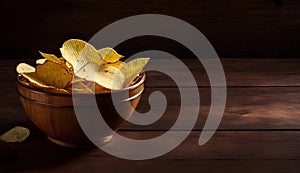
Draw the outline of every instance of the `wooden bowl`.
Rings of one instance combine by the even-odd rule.
[[[82,130],[77,120],[75,113],[74,106],[81,106],[82,109],[88,109],[88,105],[83,104],[85,102],[73,103],[72,94],[64,94],[44,92],[33,89],[23,84],[20,80],[22,76],[17,76],[17,87],[20,99],[20,100],[27,115],[38,128],[47,134],[47,137],[56,144],[66,147],[87,147],[94,146]],[[122,112],[126,115],[126,119],[122,118],[117,112],[112,101],[111,92],[98,93],[94,95],[99,110],[103,118],[110,128],[114,131],[118,130],[122,123],[131,116],[133,108],[135,109],[140,100],[144,87],[144,83],[146,76],[143,71],[140,75],[141,77],[134,85],[124,89],[116,91],[113,91],[113,93],[120,96],[120,104],[129,105],[128,102],[130,102],[132,108],[126,106],[122,107]],[[99,137],[99,145],[107,143],[112,139],[112,134],[106,134]],[[86,96],[92,96],[88,94],[80,94],[75,96],[78,96],[83,98],[78,100],[84,100]]]

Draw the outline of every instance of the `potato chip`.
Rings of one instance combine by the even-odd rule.
[[[97,52],[97,51],[93,46],[89,44],[84,41],[76,39],[71,39],[67,41],[66,41],[60,49],[61,52],[63,57],[73,66],[75,73],[82,69],[83,68],[89,63],[94,63],[98,65],[100,65],[102,62],[103,61],[101,57]]]
[[[55,56],[54,54],[47,54],[40,51],[39,52],[46,60],[54,62],[61,64],[65,64],[63,63],[65,62]]]
[[[61,93],[72,93],[72,88],[74,92],[81,93],[101,92],[121,89],[128,86],[132,83],[134,83],[136,78],[148,62],[150,58],[141,58],[131,61],[127,64],[124,62],[119,61],[123,56],[119,54],[112,48],[104,48],[97,51],[92,45],[84,41],[76,39],[70,39],[65,42],[60,50],[63,57],[59,58],[52,54],[48,54],[41,52],[39,53],[46,59],[40,59],[36,61],[36,69],[24,63],[19,64],[16,71],[28,80],[21,81],[26,85],[39,90],[43,91]]]
[[[47,54],[40,51],[39,50],[40,54],[46,59],[40,59],[36,61],[36,64],[43,64],[47,61],[49,61],[57,63],[62,65],[65,66],[70,73],[73,73],[73,66],[69,63],[63,58],[57,58],[55,55],[51,54]]]
[[[94,63],[87,63],[85,66],[85,67],[80,70],[75,74],[77,77],[85,79],[89,81],[94,81],[96,74],[100,66]]]
[[[76,75],[89,81],[93,81],[106,88],[115,90],[123,88],[125,79],[123,74],[118,68],[111,66],[104,65],[100,66],[97,65],[93,63],[88,63],[85,67],[78,72],[77,71]]]
[[[122,67],[128,65],[124,62],[118,61],[114,63],[103,63],[103,66],[111,66],[115,67],[119,69],[124,68]]]
[[[21,63],[16,67],[16,71],[20,74],[25,78],[35,85],[40,87],[44,87],[47,88],[51,86],[48,86],[37,77],[35,72],[36,70],[35,68],[25,63]]]
[[[23,127],[17,126],[12,129],[6,132],[0,136],[0,140],[8,143],[21,142],[22,142],[27,139],[30,134],[30,133],[29,129]]]
[[[54,88],[53,86],[49,86],[42,81],[38,78],[35,72],[31,72],[33,73],[22,73],[20,74],[31,82],[31,83],[36,85],[40,87],[47,88]]]
[[[129,86],[132,81],[136,78],[143,69],[148,62],[149,62],[150,58],[137,58],[139,59],[135,59],[127,63],[127,65],[122,67],[121,70],[125,77],[124,86],[125,87]]]
[[[124,56],[121,55],[117,53],[114,49],[107,47],[108,48],[103,48],[96,51],[101,55],[101,56],[104,61],[112,63],[119,61],[120,59],[124,57]]]
[[[112,66],[101,66],[99,70],[96,75],[95,82],[104,87],[109,89],[116,90],[124,88],[124,84],[125,78],[123,74],[120,69],[117,68]]]
[[[43,64],[38,64],[36,68],[36,77],[40,79],[44,83],[49,86],[53,86],[57,88],[65,88],[68,84],[68,83],[72,81],[73,75],[73,74],[68,71],[68,70],[64,65],[60,64],[51,61],[47,61]]]
[[[44,59],[38,59],[37,61],[36,59],[36,64],[43,64],[48,60]]]
[[[39,78],[37,78],[35,73],[23,73],[25,74],[21,74],[24,78],[28,80],[29,82],[20,80],[24,85],[29,86],[31,88],[42,91],[47,92],[56,93],[60,93],[64,94],[69,93],[67,90],[54,87],[55,86],[49,86],[41,81]]]
[[[24,73],[30,73],[35,72],[35,68],[25,63],[20,63],[16,68],[16,70],[19,74]]]

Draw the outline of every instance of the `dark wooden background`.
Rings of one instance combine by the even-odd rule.
[[[300,53],[299,45],[300,36],[299,32],[300,28],[300,0],[245,0],[247,1],[233,0],[220,1],[218,0],[176,0],[143,1],[121,0],[53,0],[49,1],[33,0],[16,1],[10,0],[1,0],[1,41],[0,50],[3,58],[31,58],[35,59],[39,57],[38,50],[59,54],[59,49],[64,41],[70,38],[77,38],[88,40],[99,30],[109,24],[117,20],[133,15],[151,13],[170,15],[186,21],[198,28],[210,41],[221,58],[287,58],[298,58]],[[149,37],[143,37],[135,38],[122,43],[116,49],[128,56],[139,51],[149,49],[156,49],[170,52],[181,58],[191,58],[192,54],[184,47],[173,41],[156,37]]]

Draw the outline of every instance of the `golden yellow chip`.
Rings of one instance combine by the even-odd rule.
[[[19,74],[24,73],[30,73],[35,72],[35,68],[25,63],[20,63],[16,68],[16,70]]]
[[[108,48],[103,48],[98,50],[97,52],[99,53],[104,61],[112,63],[119,61],[120,59],[124,57],[124,56],[121,55],[117,53],[114,49],[107,47]]]
[[[64,65],[60,64],[51,61],[47,61],[43,64],[38,64],[36,68],[36,77],[45,83],[46,85],[51,86],[62,89],[66,87],[72,80],[73,76],[73,74],[69,72],[67,68]]]
[[[95,82],[104,87],[109,89],[116,90],[124,88],[124,83],[125,79],[123,73],[118,68],[111,66],[101,66],[96,75]]]
[[[70,73],[73,73],[73,66],[63,58],[57,58],[55,55],[51,54],[47,54],[40,51],[40,54],[46,59],[38,59],[36,62],[36,64],[43,64],[47,61],[49,61],[57,63],[62,65],[66,67]]]
[[[55,86],[49,86],[41,81],[39,78],[37,78],[35,73],[23,73],[25,74],[21,74],[24,78],[28,80],[29,82],[24,81],[20,81],[24,84],[30,87],[31,88],[41,91],[55,93],[64,93],[62,94],[70,93],[67,90],[54,87]]]
[[[115,67],[119,69],[124,68],[122,67],[128,65],[124,62],[118,61],[114,63],[103,63],[103,66],[111,66]]]
[[[124,86],[125,87],[129,86],[132,81],[136,78],[143,69],[148,62],[149,62],[150,58],[137,58],[139,59],[135,59],[127,63],[127,65],[122,67],[121,70],[125,77]]]
[[[48,86],[37,77],[35,72],[36,70],[35,68],[25,63],[21,63],[17,66],[16,71],[33,84],[40,87],[50,87]]]
[[[34,86],[38,87],[42,87],[47,88],[51,86],[48,86],[37,77],[35,72],[36,70],[35,68],[25,63],[21,63],[17,66],[16,71],[20,74],[25,78],[31,82]]]
[[[55,56],[54,54],[47,54],[40,51],[39,52],[46,60],[54,62],[61,64],[65,64],[63,63],[65,62]]]
[[[36,64],[43,64],[48,60],[44,59],[38,59],[37,61],[36,59]]]
[[[31,72],[33,73],[21,73],[21,75],[30,81],[30,82],[38,87],[49,88],[54,88],[53,86],[49,86],[42,81],[38,78],[35,72]]]
[[[63,57],[64,58],[73,66],[75,73],[80,70],[89,63],[94,63],[98,65],[100,65],[102,62],[103,61],[100,55],[98,54],[96,49],[91,45],[84,41],[76,39],[71,39],[67,41],[66,41],[60,49],[61,52]]]
[[[131,61],[127,64],[123,62],[119,61],[123,56],[119,54],[112,48],[104,48],[97,51],[93,46],[86,42],[78,39],[70,39],[65,42],[60,50],[63,57],[59,58],[52,54],[48,54],[41,52],[39,53],[46,59],[40,59],[36,61],[36,68],[30,66],[24,63],[18,64],[16,71],[28,80],[21,81],[27,85],[42,91],[61,93],[71,93],[73,88],[74,92],[82,93],[86,93],[108,91],[121,89],[130,85],[139,74],[148,62],[150,58],[141,58]],[[72,76],[76,76],[75,80]]]
[[[8,143],[19,142],[23,142],[30,134],[30,133],[29,129],[23,127],[17,126],[12,129],[6,132],[0,136],[0,140]]]
[[[125,79],[123,73],[118,68],[111,66],[107,66],[105,65],[99,66],[94,63],[88,63],[85,67],[75,74],[79,77],[86,79],[86,80],[95,82],[104,87],[113,90],[122,89],[124,85],[124,81]]]

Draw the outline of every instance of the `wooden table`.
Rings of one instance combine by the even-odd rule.
[[[0,106],[0,133],[18,125],[28,127],[32,133],[24,143],[16,144],[7,144],[0,141],[0,171],[12,171],[79,172],[87,171],[96,172],[233,172],[300,172],[300,166],[300,59],[222,59],[228,86],[228,94],[225,112],[218,130],[209,142],[202,146],[198,146],[198,139],[207,117],[210,104],[210,89],[208,79],[200,63],[192,59],[182,60],[191,70],[197,81],[201,99],[201,104],[199,117],[193,130],[185,141],[175,149],[163,156],[154,159],[141,161],[131,161],[113,157],[99,149],[79,150],[64,148],[55,145],[48,140],[45,135],[34,126],[26,116],[19,102],[15,85],[15,66],[20,62],[32,62],[32,60],[5,60],[0,63],[0,77],[2,92]],[[151,125],[143,126],[138,126],[131,124],[125,124],[119,132],[120,134],[134,138],[142,139],[160,135],[169,129],[177,118],[179,110],[179,101],[176,87],[170,78],[158,72],[148,72],[145,92],[137,110],[144,111],[150,109],[147,101],[149,93],[158,90],[164,92],[168,101],[168,106],[164,115],[159,121]],[[190,81],[186,81],[187,86]]]

